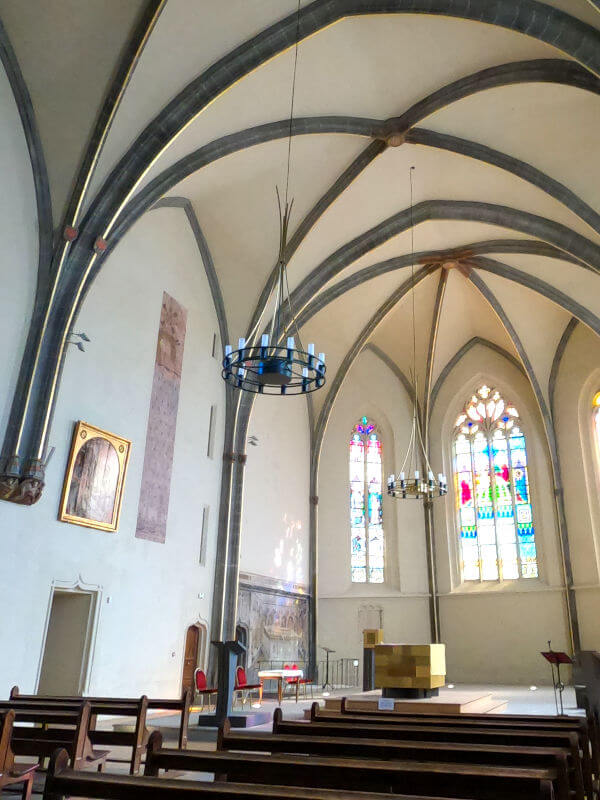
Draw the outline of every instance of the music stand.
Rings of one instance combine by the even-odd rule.
[[[541,655],[551,664],[553,686],[557,713],[558,714],[557,690],[560,703],[560,715],[564,715],[563,697],[562,696],[565,687],[560,676],[560,664],[573,664],[572,659],[564,652],[553,651],[551,647],[551,642],[549,639],[548,644],[549,650],[541,652]],[[556,679],[554,670],[556,665]]]
[[[320,646],[320,648],[324,650],[326,654],[326,671],[325,682],[322,687],[323,691],[329,687],[333,691],[333,685],[329,683],[329,657],[330,653],[335,653],[335,650],[325,646]]]

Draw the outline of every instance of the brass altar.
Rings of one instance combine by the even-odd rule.
[[[444,686],[446,673],[445,644],[410,645],[406,644],[377,644],[375,648],[375,687],[382,690],[383,697],[424,697],[437,695],[440,687]]]

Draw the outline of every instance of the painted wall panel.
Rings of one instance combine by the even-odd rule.
[[[165,542],[170,493],[173,458],[176,430],[186,329],[187,311],[173,297],[163,292],[154,374],[145,446],[144,464],[135,537],[160,542]]]

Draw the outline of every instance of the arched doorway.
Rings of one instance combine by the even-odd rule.
[[[194,673],[198,663],[198,659],[200,639],[200,632],[197,625],[192,625],[187,628],[185,643],[182,680],[182,692],[193,686],[194,680]]]

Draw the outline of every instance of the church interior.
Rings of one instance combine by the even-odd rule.
[[[154,800],[183,792],[226,798],[372,798],[550,798],[595,800],[600,774],[600,294],[600,61],[600,1],[591,0],[0,0],[0,335],[4,343],[0,387],[0,793]]]

